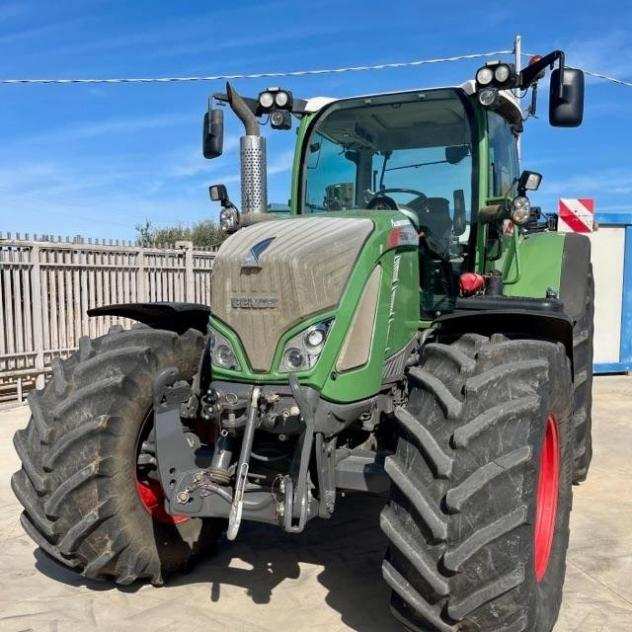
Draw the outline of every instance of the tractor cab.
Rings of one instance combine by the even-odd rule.
[[[479,159],[476,111],[466,89],[460,87],[353,98],[333,102],[321,109],[304,127],[304,153],[297,179],[300,187],[295,212],[302,215],[327,214],[342,211],[364,212],[369,216],[377,210],[398,212],[409,220],[418,236],[420,281],[423,311],[431,317],[436,311],[450,309],[445,303],[457,297],[459,275],[473,266],[476,241],[476,220],[479,203],[479,181],[474,175]]]

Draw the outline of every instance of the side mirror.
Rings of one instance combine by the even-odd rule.
[[[561,74],[559,67],[552,71],[550,82],[549,115],[549,121],[552,126],[565,127],[575,127],[580,125],[583,119],[584,99],[584,73],[578,69],[564,67]]]
[[[464,192],[462,188],[457,190],[454,190],[453,194],[454,212],[453,225],[452,229],[455,236],[460,236],[466,231],[466,213]]]
[[[213,159],[219,157],[223,151],[223,138],[224,134],[223,125],[223,110],[210,108],[204,116],[203,129],[203,156],[208,159]]]
[[[450,164],[454,165],[460,162],[469,155],[469,145],[455,145],[453,146],[447,146],[445,149],[445,160]]]
[[[539,188],[542,178],[541,174],[536,172],[525,170],[521,173],[518,183],[517,188],[520,195],[524,195],[525,192],[529,190],[535,191]]]

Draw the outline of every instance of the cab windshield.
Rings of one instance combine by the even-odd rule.
[[[303,167],[303,213],[320,213],[356,209],[398,209],[408,216],[418,229],[434,242],[435,250],[444,251],[455,236],[461,244],[467,242],[472,206],[472,134],[469,114],[459,93],[451,88],[431,91],[346,100],[332,105],[314,125],[307,146]]]

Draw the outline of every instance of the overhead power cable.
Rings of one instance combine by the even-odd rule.
[[[632,87],[632,82],[627,81],[623,80],[603,74],[588,70],[582,69],[585,74],[595,77],[603,79],[616,84],[628,87]]]
[[[200,82],[226,80],[295,77],[383,70],[418,66],[446,62],[454,62],[513,53],[512,49],[459,55],[449,57],[357,66],[335,68],[274,72],[266,72],[243,74],[227,74],[203,76],[157,77],[91,78],[43,79],[0,79],[0,85],[31,84],[128,84],[151,83]]]
[[[163,83],[206,82],[224,80],[245,80],[267,78],[300,77],[395,69],[447,62],[453,62],[511,54],[514,50],[500,50],[486,52],[466,54],[449,57],[377,64],[334,68],[239,74],[204,75],[188,76],[89,78],[32,78],[0,79],[0,85],[27,85],[42,84],[46,85],[93,84],[142,84]],[[632,87],[632,82],[590,70],[582,69],[585,74],[627,87]],[[523,53],[523,57],[532,57],[530,53]]]

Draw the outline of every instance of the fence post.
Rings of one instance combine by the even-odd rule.
[[[33,309],[33,346],[36,353],[35,358],[35,368],[38,372],[36,379],[36,388],[43,388],[45,383],[44,366],[44,354],[43,321],[44,316],[43,311],[41,284],[40,251],[40,245],[34,245],[31,250],[32,265],[31,292],[31,297]]]
[[[146,278],[145,259],[144,249],[140,246],[137,252],[137,281],[136,285],[137,289],[137,293],[136,302],[148,302],[148,279]]]
[[[176,248],[185,250],[185,300],[191,303],[195,303],[195,292],[194,269],[193,242],[191,241],[179,241],[175,243]]]

